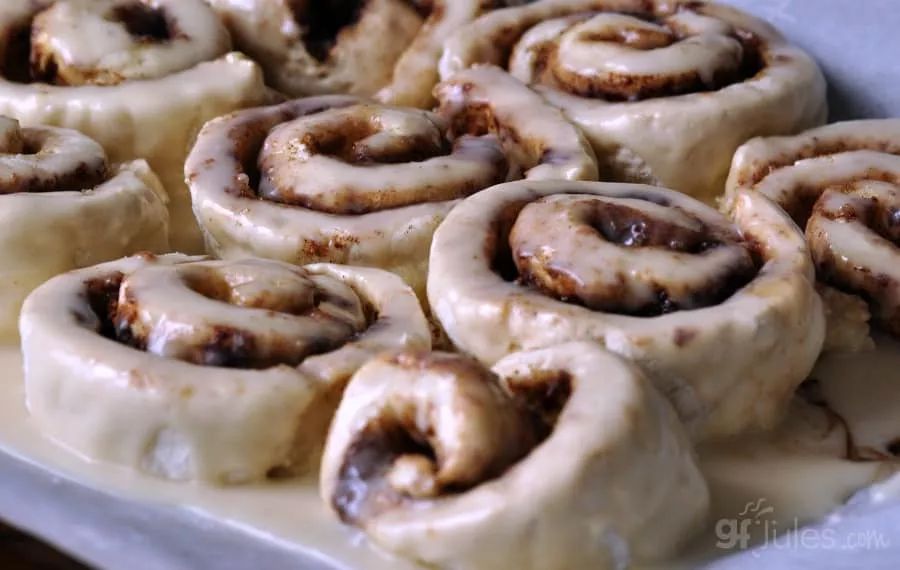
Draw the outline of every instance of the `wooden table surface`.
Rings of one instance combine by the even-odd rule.
[[[0,521],[0,566],[4,570],[90,570],[87,566],[63,554],[52,547]]]

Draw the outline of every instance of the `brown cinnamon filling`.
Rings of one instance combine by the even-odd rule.
[[[519,405],[531,412],[535,420],[535,427],[541,441],[548,437],[557,423],[559,417],[572,395],[574,378],[567,370],[539,370],[535,369],[530,371],[527,376],[510,378],[508,384],[513,395]]]
[[[282,354],[294,352],[293,357],[260,358],[257,348],[257,341],[253,332],[234,327],[217,325],[212,328],[212,333],[195,347],[190,354],[180,359],[194,364],[217,367],[243,369],[264,369],[283,364],[293,366],[299,365],[308,357],[327,353],[338,348],[349,339],[333,340],[321,337],[315,337],[301,344],[285,338],[284,349],[275,351]],[[133,333],[140,308],[134,299],[121,294],[123,282],[126,278],[120,271],[104,277],[85,281],[85,293],[89,306],[98,319],[97,333],[108,339],[142,351],[147,351],[147,338]],[[217,284],[214,279],[186,284],[193,290],[208,298],[225,303],[236,304],[227,285],[223,282]],[[316,307],[283,311],[290,314],[315,313],[323,299],[317,297],[312,301]],[[250,308],[268,309],[267,300],[255,299]],[[328,302],[340,305],[340,296],[330,296]],[[370,307],[364,307],[367,317],[375,318]]]
[[[518,214],[527,203],[527,201],[507,205],[492,222],[492,226],[485,244],[485,251],[488,252],[492,270],[496,273],[505,281],[511,283],[520,279],[520,274],[515,262],[509,239],[510,234],[515,223]]]
[[[470,455],[475,464],[466,463],[462,472],[458,471],[451,478],[433,477],[443,460],[428,441],[439,436],[431,424],[423,426],[422,415],[425,410],[401,406],[403,416],[397,416],[397,406],[393,406],[389,414],[377,416],[358,432],[345,451],[330,503],[344,523],[354,524],[376,517],[382,513],[420,501],[462,493],[501,476],[549,435],[570,394],[570,383],[564,375],[555,381],[557,375],[536,373],[521,394],[516,393],[511,400],[493,374],[473,359],[453,354],[403,352],[385,360],[400,369],[451,376],[460,374],[493,391],[502,398],[502,414],[510,414],[493,427],[508,435],[500,447],[479,448],[479,442],[465,441],[451,444],[451,450],[461,445],[476,447],[478,452]],[[430,483],[420,490],[414,482],[396,478],[398,465],[431,474]],[[483,399],[469,393],[467,405],[477,408],[487,405]],[[516,417],[516,428],[510,433],[509,417]]]
[[[440,142],[440,146],[435,147],[432,138],[426,135],[420,136],[410,135],[394,138],[391,145],[381,145],[374,147],[365,143],[365,139],[380,132],[379,126],[370,118],[361,118],[354,121],[347,121],[338,129],[311,133],[304,137],[300,142],[310,148],[313,153],[337,158],[349,164],[360,166],[383,164],[396,164],[412,162],[421,162],[435,157],[449,154],[454,146],[446,136]]]
[[[824,193],[822,186],[799,185],[788,189],[791,191],[774,196],[777,203],[792,219],[801,228],[805,228],[820,199]],[[900,179],[895,172],[872,168],[867,170],[862,176],[856,175],[849,179],[840,180],[836,179],[831,181],[830,185],[825,190],[832,190],[843,193],[851,193],[855,191],[859,183],[865,181],[877,181],[900,185]],[[766,172],[766,175],[780,168],[788,165],[779,165]],[[843,218],[848,219],[857,216],[849,211]],[[841,215],[828,214],[829,219],[839,219]],[[824,155],[815,155],[805,158],[815,158]],[[886,225],[891,225],[890,221],[886,220]],[[900,155],[900,148],[896,154]],[[883,235],[887,239],[894,240]]]
[[[539,83],[586,98],[600,99],[611,102],[634,101],[696,93],[714,92],[731,85],[752,79],[766,68],[766,55],[759,39],[749,32],[738,30],[731,37],[742,46],[742,58],[738,65],[732,68],[718,70],[709,78],[697,72],[679,74],[633,75],[625,73],[615,74],[603,80],[590,76],[582,76],[558,64],[557,42],[549,41],[532,48],[535,74]],[[649,50],[666,47],[687,37],[678,30],[668,27],[668,33],[624,28],[613,33],[595,34],[585,34],[579,39],[589,42],[617,43],[638,50]],[[649,13],[612,12],[607,13],[634,17],[666,28],[665,17],[672,14],[653,15]],[[569,29],[593,17],[596,13],[587,13],[569,23]],[[681,10],[689,9],[702,14],[702,4],[695,6],[680,6]]]
[[[627,248],[658,247],[677,252],[698,254],[721,245],[721,242],[703,233],[675,226],[660,223],[641,210],[618,204],[606,204],[595,210],[593,218],[587,222],[607,241]]]
[[[318,61],[323,62],[327,61],[334,46],[338,43],[340,34],[346,29],[351,28],[357,24],[369,0],[290,0],[289,5],[295,19],[305,31],[303,41],[308,53]]]
[[[544,257],[543,252],[523,251],[514,244],[515,217],[525,204],[510,207],[507,215],[497,220],[486,247],[494,253],[492,267],[506,282],[513,282],[564,302],[608,313],[639,317],[654,317],[674,312],[715,306],[725,301],[754,279],[761,265],[758,252],[750,242],[735,243],[733,237],[727,238],[717,236],[703,223],[703,230],[698,231],[662,222],[642,211],[622,204],[601,203],[585,221],[583,230],[596,232],[603,240],[627,249],[657,248],[675,253],[702,255],[727,244],[746,248],[749,256],[740,263],[735,262],[730,271],[721,276],[710,278],[703,288],[699,288],[686,298],[678,300],[672,298],[664,282],[645,281],[643,285],[650,287],[654,292],[653,300],[638,307],[625,308],[614,300],[626,297],[631,286],[631,277],[619,273],[611,290],[591,292],[595,287],[586,281],[576,268],[559,266]],[[668,202],[644,196],[632,197],[668,206]]]
[[[371,424],[359,434],[347,450],[343,464],[338,474],[338,482],[331,500],[332,505],[342,522],[352,524],[406,504],[413,500],[388,484],[388,475],[394,464],[402,456],[420,456],[436,461],[433,449],[400,425],[384,422],[384,425]],[[446,488],[445,493],[459,492],[463,490]]]
[[[327,62],[333,49],[340,41],[343,34],[352,32],[359,22],[371,0],[288,0],[288,4],[294,19],[304,31],[302,41],[308,53],[320,63]],[[434,11],[433,0],[409,0],[408,4],[424,20]]]
[[[91,280],[85,282],[85,294],[90,307],[99,320],[100,326],[98,333],[111,340],[117,340],[116,329],[114,322],[114,317],[117,313],[119,292],[124,275],[120,272],[115,272],[105,277]]]
[[[258,153],[257,171],[260,175],[256,188],[244,184],[242,195],[251,193],[270,201],[336,215],[358,215],[431,202],[440,202],[462,198],[507,179],[510,169],[509,159],[495,138],[463,136],[453,139],[442,121],[424,112],[411,110],[385,110],[381,107],[362,104],[358,106],[335,108],[320,121],[287,121],[279,125],[269,125],[271,129]],[[313,186],[306,175],[301,177],[291,165],[300,147],[303,154],[295,159],[304,164],[309,157],[329,157],[355,168],[382,168],[378,176],[387,176],[377,188],[341,177],[320,188]],[[385,165],[421,163],[447,156],[479,161],[486,166],[465,179],[449,173],[445,180],[434,174],[425,183],[413,183],[411,179],[398,173],[392,177]],[[404,132],[392,125],[397,116],[417,124]]]
[[[131,2],[115,6],[105,18],[123,24],[130,35],[140,42],[159,43],[170,41],[176,38],[179,34],[172,19],[162,7],[156,7],[140,2]]]
[[[38,52],[32,46],[33,32],[30,21],[20,24],[7,31],[5,46],[0,59],[0,74],[9,81],[26,84],[35,83],[59,84],[58,65],[54,58]],[[142,2],[132,1],[114,6],[110,12],[104,16],[108,21],[121,23],[135,40],[140,43],[162,43],[186,38],[169,13],[162,7],[151,6]],[[38,15],[41,10],[36,8],[28,20]]]
[[[885,203],[877,197],[867,197],[844,205],[840,209],[834,210],[825,206],[824,202],[816,202],[811,209],[811,216],[820,216],[830,220],[846,222],[859,222],[881,237],[900,248],[900,211],[895,204],[889,204]],[[845,185],[832,187],[829,191],[847,193],[854,192],[856,182]],[[880,179],[889,182],[899,182],[895,177],[891,176]]]
[[[807,199],[818,198],[805,222],[805,233],[819,281],[845,293],[858,296],[869,304],[873,321],[892,336],[900,336],[900,306],[897,302],[898,281],[878,262],[872,262],[852,256],[841,250],[841,244],[833,241],[826,228],[830,222],[858,224],[896,247],[900,247],[900,205],[897,201],[896,190],[897,178],[889,173],[868,172],[869,175],[882,174],[831,186],[819,194],[812,189],[802,188],[794,202],[803,202]],[[873,183],[889,183],[888,192],[867,193],[866,184]]]
[[[7,32],[6,45],[0,65],[0,74],[9,81],[25,84],[42,80],[32,76],[30,61],[32,51],[31,40],[31,29],[29,25],[15,27]]]

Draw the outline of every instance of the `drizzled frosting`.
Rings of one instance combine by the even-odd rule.
[[[30,124],[47,124],[79,130],[97,141],[115,162],[146,158],[170,196],[170,240],[173,250],[199,252],[203,247],[183,177],[183,162],[191,140],[205,121],[237,108],[265,102],[270,98],[259,67],[241,54],[229,53],[231,42],[226,30],[203,0],[76,0],[58,3],[48,0],[7,0],[0,7],[0,112]]]
[[[329,421],[349,375],[380,351],[400,348],[427,349],[430,345],[427,324],[414,295],[397,277],[381,270],[327,265],[297,267],[269,260],[213,261],[173,254],[159,257],[142,254],[62,275],[41,286],[25,301],[20,324],[25,365],[26,396],[30,413],[44,433],[89,458],[116,463],[168,478],[233,483],[263,478],[276,471],[297,472],[314,465]]]
[[[239,48],[252,56],[264,66],[269,82],[282,92],[298,97],[302,96],[345,93],[360,96],[376,96],[383,103],[427,109],[434,105],[432,89],[438,82],[437,66],[445,39],[457,29],[482,14],[507,3],[499,0],[367,0],[345,0],[327,2],[308,0],[207,0],[222,17],[232,33]]]
[[[696,465],[689,440],[671,408],[637,369],[592,343],[574,343],[512,355],[500,360],[490,372],[468,357],[443,353],[393,352],[367,363],[352,379],[331,428],[319,483],[324,502],[345,522],[361,528],[375,544],[403,557],[440,567],[540,569],[549,567],[615,569],[627,564],[661,559],[672,554],[704,524],[709,505],[708,491]]]
[[[548,181],[504,184],[466,199],[452,211],[434,236],[427,293],[434,312],[454,344],[489,364],[518,349],[540,348],[571,340],[592,340],[641,364],[672,402],[696,439],[717,438],[772,427],[782,416],[796,386],[808,375],[819,353],[824,332],[822,307],[813,285],[813,269],[801,235],[775,205],[758,194],[742,195],[730,221],[701,203],[673,191],[638,185]]]
[[[837,123],[792,136],[753,139],[741,147],[735,155],[722,208],[726,211],[733,207],[734,196],[747,189],[759,192],[777,202],[805,232],[824,297],[830,306],[827,348],[858,350],[872,347],[867,324],[870,311],[873,320],[894,335],[900,334],[900,275],[896,268],[900,259],[896,244],[900,238],[900,219],[896,214],[900,200],[900,120],[866,120]]]
[[[521,177],[540,179],[596,179],[598,173],[593,152],[581,133],[556,110],[515,79],[491,66],[464,71],[436,89],[439,105],[434,111],[383,105],[348,96],[313,97],[236,113],[213,120],[202,129],[185,167],[194,200],[194,206],[212,252],[226,259],[249,254],[295,263],[324,261],[381,267],[398,273],[423,296],[431,234],[458,200],[500,182]]]
[[[774,28],[730,7],[714,3],[679,0],[540,0],[520,7],[488,13],[462,28],[447,41],[440,65],[442,79],[481,62],[505,66],[513,76],[531,85],[585,131],[608,175],[617,180],[663,185],[708,201],[721,193],[731,156],[738,146],[755,135],[789,134],[823,123],[826,117],[825,80],[813,61],[803,52],[791,46]]]
[[[26,295],[42,282],[59,273],[144,250],[165,251],[168,247],[167,233],[169,220],[166,208],[167,197],[158,179],[142,159],[120,164],[109,162],[103,148],[95,141],[77,131],[52,127],[21,127],[16,119],[0,116],[0,219],[4,228],[0,244],[0,337],[5,341],[16,339],[19,308]]]

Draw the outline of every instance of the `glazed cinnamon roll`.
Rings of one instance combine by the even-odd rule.
[[[438,81],[437,67],[443,43],[452,32],[481,14],[507,3],[501,0],[348,0],[332,1],[290,0],[206,0],[222,17],[240,49],[261,63],[271,84],[281,91],[295,97],[328,94],[377,95],[383,103],[426,108],[433,107],[432,90]]]
[[[525,181],[505,184],[466,199],[450,213],[433,238],[427,291],[432,310],[455,345],[489,364],[514,351],[544,347],[572,340],[593,340],[616,353],[638,362],[670,399],[696,439],[709,439],[770,427],[781,417],[794,389],[809,373],[821,348],[824,332],[822,304],[814,289],[813,269],[802,236],[777,206],[759,194],[742,195],[730,220],[702,203],[677,192],[649,186],[613,183]]]
[[[16,340],[19,310],[27,294],[44,281],[60,273],[145,250],[162,252],[167,249],[168,214],[166,207],[167,198],[159,180],[143,160],[113,164],[98,143],[77,131],[51,127],[21,127],[16,120],[0,115],[0,225],[3,229],[0,239],[0,342]]]
[[[189,194],[183,180],[183,162],[193,137],[205,121],[235,109],[269,100],[260,68],[240,54],[229,53],[231,45],[227,31],[203,0],[5,0],[0,7],[0,112],[30,124],[46,124],[80,130],[101,144],[114,162],[145,158],[170,194],[170,239],[173,250],[201,253],[203,240],[191,213]]]
[[[732,154],[738,146],[753,136],[791,134],[824,123],[827,111],[824,78],[812,58],[790,44],[771,26],[728,6],[690,0],[540,0],[521,7],[493,12],[460,29],[446,44],[440,66],[442,78],[480,62],[506,66],[514,76],[532,85],[584,130],[613,180],[667,186],[708,202],[722,192]]]
[[[28,409],[38,427],[48,436],[91,459],[114,463],[172,479],[235,483],[306,470],[317,461],[327,427],[347,380],[363,363],[382,350],[429,348],[429,331],[415,295],[398,277],[380,270],[323,264],[299,267],[268,260],[213,261],[176,254],[157,257],[145,253],[58,276],[36,289],[25,302],[20,321]]]
[[[238,112],[210,121],[202,130],[185,166],[195,211],[211,251],[224,258],[252,255],[301,264],[320,261],[380,267],[398,273],[423,295],[430,241],[435,229],[459,199],[506,180],[523,176],[534,179],[597,179],[597,168],[590,146],[579,131],[536,94],[497,68],[479,67],[460,74],[437,88],[440,105],[435,112],[369,103],[350,96],[323,96]]]
[[[789,137],[756,138],[742,146],[734,157],[723,208],[726,212],[733,208],[734,197],[747,189],[757,191],[778,203],[805,232],[829,316],[826,347],[830,349],[861,350],[873,347],[869,331],[870,318],[894,337],[900,335],[900,253],[897,247],[900,203],[900,120],[845,121]]]
[[[342,521],[362,529],[376,545],[430,567],[479,569],[620,568],[669,556],[705,523],[709,502],[706,484],[697,468],[690,443],[672,408],[637,368],[590,342],[580,342],[507,356],[489,371],[476,361],[457,354],[408,351],[392,352],[367,363],[352,379],[330,429],[320,476],[321,498]]]

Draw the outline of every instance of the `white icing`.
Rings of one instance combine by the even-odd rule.
[[[191,210],[189,193],[184,181],[184,160],[193,138],[205,121],[232,110],[265,102],[271,97],[259,67],[241,54],[228,52],[230,42],[226,36],[215,56],[192,66],[156,78],[125,80],[113,85],[50,85],[43,83],[22,83],[7,77],[0,77],[0,113],[18,119],[25,125],[53,125],[81,131],[101,144],[114,163],[144,158],[158,176],[170,198],[170,244],[173,250],[194,253],[203,252],[202,238]],[[14,31],[31,23],[48,3],[28,0],[3,0],[0,4],[0,36],[7,38]],[[205,18],[206,22],[185,22],[192,29],[214,27],[220,35],[223,30],[211,9],[199,0],[165,0],[178,13]],[[0,42],[0,60],[8,56],[9,42]],[[65,12],[69,3],[61,3],[59,9]],[[66,28],[69,34],[80,33]],[[93,42],[81,42],[81,47]]]
[[[721,208],[726,211],[732,208],[736,195],[751,190],[769,197],[787,211],[804,230],[822,283],[856,296],[858,304],[867,298],[872,320],[893,334],[900,336],[900,275],[896,268],[900,259],[895,242],[899,234],[895,213],[900,203],[900,119],[883,119],[839,122],[786,137],[756,138],[741,146],[734,156]],[[851,331],[841,307],[831,307],[829,311],[829,336],[841,341],[841,345],[830,344],[829,348],[850,348],[866,345],[867,327],[856,325]]]
[[[809,373],[821,348],[824,335],[824,315],[813,285],[813,270],[801,234],[773,203],[758,195],[744,195],[732,218],[737,231],[765,246],[760,253],[763,264],[755,278],[718,305],[649,317],[637,317],[591,309],[562,301],[515,282],[507,282],[494,268],[499,239],[507,239],[495,223],[501,218],[512,221],[524,205],[549,195],[586,194],[607,198],[637,198],[665,204],[706,220],[722,220],[712,209],[677,192],[652,187],[604,182],[511,182],[467,198],[451,212],[434,236],[427,292],[434,312],[456,346],[489,364],[516,350],[544,347],[568,340],[596,340],[618,354],[642,363],[688,425],[692,436],[702,439],[731,436],[748,430],[772,428],[780,418],[795,388]],[[627,258],[628,247],[620,253]]]
[[[70,85],[93,84],[116,84],[124,80],[154,79],[185,70],[205,61],[217,58],[230,48],[230,40],[224,27],[210,16],[209,9],[200,2],[177,0],[136,1],[132,0],[70,0],[55,3],[36,17],[33,24],[32,47],[40,56],[35,60],[43,67],[52,62],[54,73]],[[129,32],[126,20],[155,17],[166,27],[165,38],[139,38]],[[146,13],[122,18],[115,11],[122,8]]]
[[[141,251],[163,252],[168,248],[169,217],[166,208],[168,200],[159,180],[144,160],[108,165],[106,154],[96,142],[76,131],[51,127],[20,127],[17,121],[0,116],[4,146],[0,150],[0,223],[3,229],[0,239],[0,340],[17,340],[19,311],[25,297],[36,287],[55,275]]]
[[[344,93],[363,96],[372,96],[384,103],[428,109],[435,103],[432,90],[438,82],[437,64],[446,38],[460,27],[491,8],[494,3],[481,0],[434,0],[427,3],[430,12],[423,18],[407,0],[369,0],[361,6],[359,17],[338,29],[334,44],[328,47],[327,60],[319,61],[304,42],[311,26],[311,13],[320,0],[208,0],[220,14],[234,36],[237,47],[261,63],[273,86],[292,96]]]
[[[654,1],[542,0],[519,7],[487,13],[448,38],[440,66],[442,79],[480,62],[507,66],[513,75],[531,84],[550,102],[565,112],[588,136],[610,178],[632,182],[652,182],[710,201],[722,192],[733,151],[752,136],[794,133],[826,122],[826,87],[823,75],[809,55],[791,45],[770,25],[726,5],[709,3],[687,8],[669,0]],[[626,91],[641,84],[677,90],[688,75],[697,75],[705,86],[713,85],[713,75],[729,75],[745,50],[729,30],[749,31],[760,44],[765,67],[749,79],[737,79],[717,90],[653,97],[637,101],[613,101],[593,96],[593,88],[604,81]],[[657,17],[656,26],[611,12],[624,12]],[[560,81],[576,86],[582,97],[559,86]],[[638,50],[627,43],[646,47]],[[545,73],[556,79],[546,80]]]
[[[513,177],[595,179],[598,173],[592,150],[582,134],[557,111],[515,79],[495,68],[478,68],[459,75],[436,89],[440,105],[436,112],[372,104],[351,96],[322,96],[295,100],[279,105],[246,110],[209,121],[201,131],[185,165],[197,215],[212,253],[230,259],[250,255],[300,264],[321,261],[379,267],[399,274],[424,298],[429,249],[434,231],[461,197]],[[264,179],[259,188],[251,188],[243,164],[259,160]],[[337,141],[351,149],[351,157],[330,155],[314,147],[325,141]],[[276,196],[286,204],[257,197],[263,193]],[[358,149],[361,160],[350,159]],[[475,128],[487,124],[487,133]],[[478,132],[466,135],[468,127]]]
[[[157,475],[226,483],[263,479],[276,467],[301,471],[314,462],[343,386],[354,371],[377,352],[398,347],[430,348],[430,332],[413,292],[398,277],[377,269],[312,264],[302,270],[273,261],[203,262],[173,253],[158,257],[136,256],[65,274],[45,283],[26,300],[20,321],[27,402],[32,418],[44,433],[88,457],[136,468],[154,468]],[[124,274],[119,310],[125,301],[136,312],[138,321],[129,325],[136,338],[145,333],[150,350],[139,350],[99,334],[102,317],[94,312],[86,292],[89,283]],[[251,351],[247,358],[266,356],[266,351],[284,350],[284,345],[313,343],[321,330],[332,343],[295,366],[276,353],[270,354],[275,365],[217,367],[222,352]],[[375,319],[356,334],[352,326],[335,332],[330,306],[340,294],[357,296],[375,312]],[[278,313],[279,301],[313,287],[323,302],[313,310],[320,314],[303,317]],[[185,285],[200,289],[218,276],[232,297],[256,297],[216,302]],[[225,336],[234,340],[222,346],[218,331],[224,326]],[[238,337],[228,337],[227,325],[237,325]],[[352,325],[364,324],[345,314]],[[253,331],[262,335],[256,347]],[[266,324],[281,324],[274,332]],[[299,312],[311,311],[308,302]]]
[[[225,524],[247,530],[255,540],[268,540],[324,558],[341,567],[370,570],[414,570],[415,565],[374,550],[361,534],[342,527],[322,505],[315,480],[304,479],[224,488],[167,481],[108,464],[91,462],[44,438],[25,410],[20,357],[16,347],[0,347],[0,366],[4,380],[0,385],[0,448],[55,475],[71,478],[114,495],[184,509]],[[700,464],[712,491],[711,521],[736,520],[749,503],[767,499],[761,508],[774,507],[766,520],[779,522],[781,530],[792,527],[795,516],[802,524],[826,516],[858,489],[883,478],[895,467],[878,462],[850,462],[831,455],[832,439],[815,428],[806,447],[822,449],[822,455],[797,455],[797,436],[790,437],[788,446],[771,442],[771,438],[742,444],[734,448],[700,450]],[[843,385],[859,410],[872,410],[862,419],[868,422],[900,422],[900,400],[888,403],[884,396],[898,393],[878,389],[874,394],[854,388],[859,377],[868,383],[879,380],[885,387],[896,384],[900,345],[881,339],[878,352],[824,361],[816,375],[834,390]],[[731,550],[715,546],[720,539],[712,527],[681,556],[652,568],[660,570],[691,570],[701,563],[738,551],[738,544]],[[896,500],[900,478],[896,477],[872,488],[872,496],[878,504]],[[872,501],[866,496],[856,510],[868,508]]]
[[[496,479],[474,482],[473,488],[457,493],[442,493],[413,504],[383,507],[371,496],[369,508],[361,507],[358,522],[374,542],[405,557],[443,568],[500,569],[590,568],[598,570],[615,570],[623,557],[633,562],[664,559],[674,554],[704,524],[708,508],[708,493],[685,431],[670,406],[638,369],[591,343],[583,342],[510,355],[492,368],[512,394],[531,388],[538,393],[551,392],[552,372],[566,371],[570,390],[548,437]],[[471,453],[467,468],[529,443],[509,431],[510,417],[485,409],[488,403],[471,388],[460,398],[464,375],[460,362],[452,369],[432,357],[402,365],[402,359],[372,361],[352,379],[331,428],[322,469],[322,496],[329,505],[345,495],[340,483],[349,476],[342,467],[360,459],[350,454],[361,435],[415,417],[421,433],[433,433],[429,440],[440,462],[440,475],[459,466],[453,462],[463,450]],[[503,446],[494,440],[507,432],[509,440]],[[364,458],[369,463],[389,458]]]
[[[679,76],[693,73],[699,75],[707,84],[711,84],[713,76],[724,70],[733,70],[739,65],[743,49],[737,40],[723,35],[710,33],[692,34],[685,38],[676,38],[665,28],[630,16],[619,14],[600,14],[568,29],[559,39],[557,63],[572,72],[600,83],[611,81],[618,75],[641,76],[648,79],[661,75]],[[629,40],[631,35],[663,36],[667,39],[647,47],[631,47]],[[599,42],[588,39],[595,35],[602,37],[613,37],[622,33],[626,42]]]

